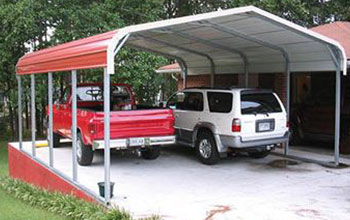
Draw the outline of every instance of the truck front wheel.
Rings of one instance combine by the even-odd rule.
[[[53,147],[56,148],[60,146],[60,142],[61,136],[59,134],[55,133],[53,133]],[[51,141],[49,135],[49,130],[47,133],[47,140],[49,144]]]
[[[84,166],[88,166],[92,164],[93,156],[94,153],[91,146],[87,145],[84,144],[81,133],[79,131],[77,134],[77,160],[80,165]]]
[[[160,153],[160,147],[158,146],[153,146],[155,147],[143,149],[141,152],[142,159],[143,158],[147,160],[153,160],[159,157]]]

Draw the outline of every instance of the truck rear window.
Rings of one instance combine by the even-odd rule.
[[[219,92],[209,92],[207,93],[210,112],[225,113],[231,112],[232,106],[233,96],[231,93]]]
[[[260,114],[271,113],[282,112],[282,109],[278,101],[275,96],[271,93],[256,93],[252,94],[242,94],[241,97],[241,113],[244,114]]]
[[[91,102],[96,101],[100,102],[103,101],[103,87],[101,86],[81,86],[77,88],[77,98],[79,102]],[[111,93],[110,91],[111,97],[111,101],[117,100],[124,101],[124,102],[131,99],[131,97],[127,87],[117,85],[119,86],[111,86]]]

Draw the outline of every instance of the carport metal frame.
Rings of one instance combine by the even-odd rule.
[[[106,52],[107,65],[103,67],[104,83],[104,141],[105,145],[104,152],[104,162],[105,198],[96,196],[99,200],[103,200],[106,204],[110,204],[110,101],[110,75],[114,73],[114,61],[115,57],[119,51],[126,43],[130,35],[160,44],[169,46],[185,52],[195,54],[207,58],[210,63],[211,70],[210,75],[211,86],[214,86],[215,70],[215,63],[209,54],[183,47],[163,41],[144,36],[142,35],[141,31],[150,30],[155,28],[167,30],[167,24],[165,21],[156,23],[152,28],[146,25],[126,27],[120,30],[113,36],[108,45]],[[335,123],[334,160],[334,166],[339,166],[339,148],[340,104],[340,92],[341,68],[346,75],[346,60],[344,50],[340,45],[330,41],[322,40],[305,33],[309,37],[313,37],[320,42],[329,46],[329,50],[336,68],[336,90]],[[233,29],[227,29],[219,24],[208,21],[197,21],[200,25],[204,24],[218,30],[272,49],[280,51],[285,60],[285,68],[287,88],[287,112],[289,118],[290,104],[290,78],[291,64],[288,52],[282,47],[253,37]],[[78,177],[76,156],[77,122],[76,116],[77,112],[77,100],[76,96],[77,78],[77,69],[71,69],[72,93],[72,137],[73,141],[72,156],[73,160],[72,165],[72,182],[74,185],[81,186],[78,182]],[[35,144],[36,138],[35,113],[35,72],[29,73],[31,78],[31,120],[32,152],[31,157],[36,160]],[[187,84],[188,66],[185,60],[178,56],[138,46],[130,45],[132,47],[167,57],[176,59],[179,63],[182,71],[183,81],[183,87],[186,88]],[[48,94],[49,116],[49,128],[48,135],[50,140],[53,140],[53,124],[52,71],[48,71]],[[22,86],[21,76],[17,74],[18,84],[18,102],[19,146],[20,150],[23,151],[22,142]],[[283,20],[277,21],[267,13],[259,9],[252,7],[238,8],[237,11],[252,11],[263,14],[267,17],[260,16],[264,19],[270,18],[270,21],[294,31],[292,27],[282,23]],[[245,85],[248,86],[249,61],[245,54],[230,47],[226,47],[225,51],[238,54],[243,61],[245,78]],[[175,34],[186,38],[201,42],[212,47],[222,48],[224,47],[201,38],[194,37],[180,31]],[[54,172],[60,174],[60,172],[54,168],[53,147],[53,141],[49,142],[49,164],[48,168]],[[288,143],[286,143],[284,155],[288,157]],[[208,13],[207,18],[212,18],[214,13]],[[192,20],[188,18],[188,22],[195,22],[198,18]],[[177,20],[182,22],[187,17]],[[308,160],[314,162],[321,163],[320,161]],[[200,15],[205,19],[206,14]],[[222,12],[215,12],[219,15]],[[297,34],[303,34],[301,31]],[[296,158],[301,159],[305,160],[305,158]],[[172,19],[173,22],[177,19]],[[344,61],[344,66],[341,61]]]

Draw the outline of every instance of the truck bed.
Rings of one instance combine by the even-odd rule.
[[[174,118],[171,110],[167,109],[150,109],[146,110],[139,110],[117,111],[111,111],[111,123],[110,127],[111,133],[111,139],[138,137],[158,136],[173,135],[174,131],[173,124],[174,126]],[[92,121],[95,125],[96,132],[93,136],[93,139],[96,140],[103,139],[104,135],[104,112],[96,112]]]

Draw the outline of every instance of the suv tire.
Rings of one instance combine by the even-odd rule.
[[[197,156],[198,158],[203,164],[210,165],[216,164],[219,160],[220,156],[218,152],[217,146],[213,136],[210,132],[207,131],[203,131],[199,133],[196,143],[195,147]]]
[[[264,151],[248,152],[248,156],[252,158],[257,159],[263,158],[269,155],[270,154],[270,150],[264,150]]]
[[[141,151],[141,155],[143,159],[149,160],[153,160],[159,157],[160,153],[160,148],[159,146],[155,146],[151,148],[147,148]]]
[[[81,133],[79,131],[77,134],[77,161],[79,164],[80,165],[84,166],[88,166],[92,164],[93,157],[94,153],[92,149],[92,146],[86,145],[84,144]]]

